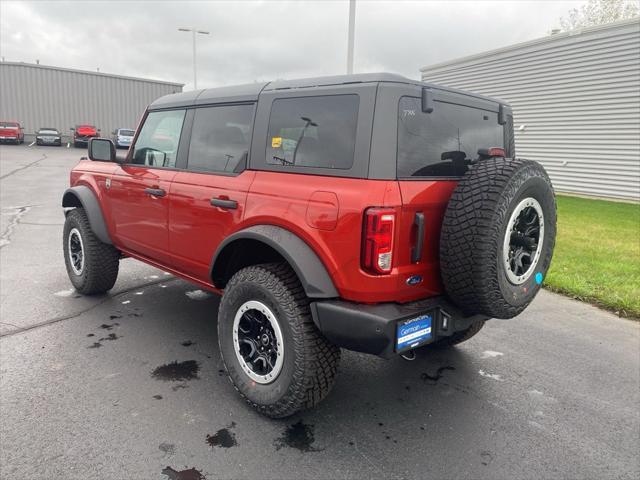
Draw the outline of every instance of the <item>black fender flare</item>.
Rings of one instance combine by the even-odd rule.
[[[84,209],[88,217],[91,228],[93,232],[103,243],[112,244],[111,240],[98,199],[92,189],[84,185],[80,185],[65,190],[62,200],[62,207],[67,208],[80,207]]]
[[[210,277],[214,284],[218,283],[215,279],[224,268],[225,256],[223,252],[237,240],[254,240],[265,244],[273,249],[285,259],[296,273],[306,293],[309,298],[337,298],[339,295],[327,270],[318,256],[307,243],[295,234],[281,227],[273,225],[257,225],[239,231],[229,236],[220,244],[213,257],[210,268]]]

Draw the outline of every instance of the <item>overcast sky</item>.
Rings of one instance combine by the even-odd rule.
[[[42,64],[151,78],[185,83],[185,90],[193,87],[191,34],[177,31],[178,26],[194,27],[210,31],[211,35],[198,35],[198,84],[199,88],[266,80],[345,73],[346,66],[347,34],[349,4],[347,0],[302,1],[138,1],[12,2],[0,0],[0,54],[8,61],[34,62],[38,58]],[[584,0],[442,1],[357,1],[356,12],[355,49],[355,72],[389,71],[418,79],[420,67],[544,36],[559,23],[559,17],[584,4]]]

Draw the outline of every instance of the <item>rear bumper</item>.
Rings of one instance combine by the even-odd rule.
[[[311,303],[313,320],[323,334],[334,344],[345,349],[372,354],[387,358],[396,353],[397,327],[398,323],[414,318],[427,315],[431,316],[432,328],[431,338],[419,345],[425,345],[469,327],[475,321],[488,319],[483,315],[466,316],[444,297],[440,296],[405,304],[388,303],[372,305],[354,303],[340,300],[319,301]]]

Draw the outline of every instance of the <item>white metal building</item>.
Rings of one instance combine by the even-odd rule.
[[[65,136],[70,134],[70,128],[78,124],[92,124],[100,128],[102,136],[109,136],[111,131],[117,128],[135,128],[145,108],[153,101],[163,95],[182,91],[183,84],[47,66],[36,64],[9,62],[0,62],[0,121],[19,121],[24,128],[26,139],[32,138],[35,130],[42,127],[53,127],[59,129]]]
[[[439,64],[421,68],[422,80],[501,98],[513,106],[517,156],[541,162],[547,170],[557,191],[640,201],[640,20],[634,19],[559,34]]]

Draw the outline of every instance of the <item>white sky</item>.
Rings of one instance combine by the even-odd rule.
[[[179,26],[192,26],[212,32],[209,36],[198,35],[198,88],[268,80],[345,73],[348,17],[348,0],[303,1],[136,1],[15,2],[0,0],[0,54],[8,61],[20,61],[65,67],[152,78],[186,83],[185,89],[192,88],[192,51],[191,34],[177,31]],[[418,79],[420,67],[544,36],[572,9],[584,4],[584,0],[510,0],[390,1],[358,0],[356,10],[355,53],[355,72],[387,71]]]

